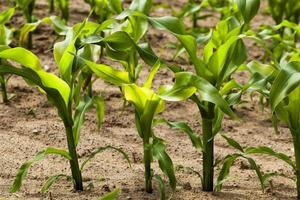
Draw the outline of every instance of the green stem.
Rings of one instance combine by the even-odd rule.
[[[33,21],[33,13],[35,2],[36,1],[32,1],[28,6],[28,14],[26,18],[27,18],[27,23],[32,23]],[[28,39],[27,46],[28,49],[32,49],[32,34],[31,31],[28,35]]]
[[[295,154],[296,168],[296,177],[297,181],[296,179],[297,195],[297,199],[300,199],[300,132],[296,132],[298,133],[294,133],[293,137],[294,149]]]
[[[210,103],[208,103],[208,109],[207,111],[201,110],[202,122],[203,142],[203,187],[203,191],[213,191],[214,177],[214,146],[213,129],[214,109],[214,105]]]
[[[69,153],[71,158],[70,163],[71,170],[73,179],[74,179],[74,189],[78,191],[83,191],[82,174],[79,166],[78,157],[77,153],[74,139],[73,134],[72,126],[70,125],[66,125],[65,128],[66,128],[67,140]]]
[[[1,82],[1,87],[2,95],[3,103],[7,103],[8,101],[7,91],[6,86],[5,77],[2,75],[0,75],[3,80],[2,84]]]
[[[146,191],[147,193],[151,193],[153,192],[152,183],[152,175],[151,166],[152,154],[149,142],[149,140],[147,141],[144,140],[144,158],[145,176],[145,185]]]
[[[50,0],[50,7],[49,12],[52,13],[54,12],[54,0]]]
[[[140,137],[143,139],[144,160],[144,166],[145,170],[144,174],[145,180],[145,188],[147,193],[151,193],[153,192],[152,183],[152,172],[151,168],[152,156],[152,150],[150,142],[150,138],[152,138],[152,136],[151,127],[147,127],[141,120],[139,115],[137,111],[135,111],[135,117],[136,127]]]

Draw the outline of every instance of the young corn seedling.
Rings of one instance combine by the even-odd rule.
[[[300,89],[300,64],[299,60],[292,61],[282,66],[281,65],[281,69],[273,83],[270,92],[270,104],[275,116],[281,121],[288,126],[293,139],[295,158],[295,162],[289,163],[293,168],[295,172],[296,178],[297,198],[300,199],[300,122],[299,118],[300,114],[300,103],[299,99]]]
[[[211,38],[205,47],[202,59],[197,56],[197,43],[195,38],[186,34],[182,22],[173,17],[163,17],[161,18],[147,17],[150,22],[156,27],[170,32],[179,40],[186,50],[191,62],[194,66],[196,74],[189,72],[178,72],[175,76],[175,82],[173,86],[161,88],[160,93],[160,97],[166,100],[173,101],[179,101],[189,98],[196,103],[202,118],[202,140],[203,170],[203,180],[202,185],[204,191],[213,191],[214,185],[214,137],[220,131],[224,113],[233,118],[237,117],[231,109],[232,106],[239,102],[242,92],[233,93],[233,91],[236,87],[236,83],[231,77],[232,75],[246,59],[246,50],[240,35],[243,30],[243,24],[239,24],[237,19],[233,17],[228,18],[220,22],[213,33]],[[259,6],[259,1],[251,1],[252,4],[245,1],[239,2],[243,12],[242,15],[245,23],[248,23],[255,15]],[[134,13],[135,15],[144,16],[140,14]],[[199,140],[197,143],[199,148]]]
[[[74,122],[72,116],[69,112],[70,94],[71,91],[69,85],[65,81],[50,73],[44,71],[38,58],[30,52],[22,48],[14,48],[0,52],[0,58],[12,60],[22,65],[24,67],[19,68],[8,65],[1,65],[0,70],[1,74],[14,74],[22,77],[27,80],[32,84],[39,87],[44,93],[46,93],[49,100],[57,109],[60,116],[64,124],[65,128],[68,145],[68,151],[63,150],[50,147],[38,153],[35,158],[25,163],[20,169],[11,190],[12,192],[16,192],[22,186],[22,181],[26,175],[29,167],[34,163],[42,159],[49,154],[54,154],[62,156],[69,160],[72,173],[72,177],[74,180],[74,189],[79,190],[83,190],[82,177],[78,161],[78,158],[76,150],[76,143],[73,131]]]
[[[97,17],[97,21],[100,23],[102,23],[108,19],[114,14],[117,14],[122,12],[123,8],[122,4],[122,0],[85,0],[85,2],[89,4],[91,9],[92,11],[93,9],[93,14]]]
[[[50,12],[53,12],[55,8],[56,4],[59,9],[61,13],[61,17],[67,22],[69,18],[69,0],[50,0],[49,2]]]
[[[172,190],[175,190],[176,186],[176,181],[173,164],[165,150],[165,146],[162,139],[161,139],[154,135],[153,124],[154,117],[164,109],[164,101],[151,89],[152,81],[160,66],[160,62],[157,60],[150,72],[146,81],[142,87],[138,86],[132,82],[128,71],[121,70],[117,70],[109,66],[102,64],[97,64],[84,59],[83,59],[85,63],[97,76],[106,81],[120,87],[125,99],[135,107],[135,118],[136,126],[139,136],[143,139],[144,155],[145,179],[145,188],[148,193],[152,193],[152,179],[154,178],[159,182],[161,191],[161,198],[164,199],[165,195],[165,187],[161,177],[157,175],[155,175],[152,169],[151,164],[154,158],[158,160],[159,166],[164,173],[168,176]]]
[[[288,0],[284,1],[278,0],[268,0],[269,6],[270,11],[273,18],[277,25],[278,24],[279,24],[285,19],[291,22],[293,22],[297,24],[299,23],[300,15],[299,13],[300,9],[300,2],[297,0]]]
[[[120,149],[111,146],[101,147],[92,152],[84,162],[79,167],[78,157],[76,149],[80,139],[80,131],[85,119],[85,113],[94,105],[96,105],[97,111],[98,123],[101,124],[104,112],[104,103],[102,98],[96,96],[92,98],[86,95],[82,95],[80,90],[81,86],[81,72],[84,68],[84,65],[76,60],[76,54],[81,55],[88,59],[90,58],[84,49],[76,48],[75,44],[78,38],[89,32],[87,30],[94,31],[98,26],[85,20],[83,23],[76,24],[71,30],[70,28],[67,35],[68,40],[55,44],[54,55],[58,64],[62,79],[50,73],[44,71],[38,58],[30,52],[22,48],[16,48],[5,50],[0,52],[0,58],[14,61],[22,66],[22,68],[14,67],[10,65],[1,65],[0,70],[0,74],[15,74],[22,77],[32,85],[38,86],[47,96],[49,100],[57,109],[58,113],[64,124],[65,128],[68,147],[68,151],[63,150],[50,147],[45,150],[38,153],[36,157],[24,163],[20,169],[13,185],[11,191],[15,192],[21,187],[22,181],[25,177],[30,166],[36,162],[42,159],[49,154],[58,154],[69,160],[72,174],[72,178],[68,178],[73,181],[75,190],[83,190],[82,175],[82,171],[85,165],[97,154],[107,149],[112,149],[118,151],[123,154],[125,158],[129,161],[128,156]],[[49,178],[42,189],[42,191],[46,191],[58,178],[68,176],[63,174],[59,174]],[[76,111],[72,110],[76,107]]]
[[[0,13],[0,51],[10,48],[8,46],[11,42],[13,31],[4,25],[11,19],[15,11],[15,9],[14,8],[10,8]],[[7,86],[6,88],[7,83],[7,79],[4,75],[0,74],[0,83],[2,95],[2,101],[3,103],[7,103],[9,99],[7,91]],[[0,60],[0,64],[2,64],[6,61],[1,59]]]
[[[17,7],[21,9],[21,11],[22,11],[27,23],[32,23],[36,21],[33,15],[33,13],[35,5],[35,0],[16,0]],[[26,46],[29,49],[33,48],[32,47],[32,35],[30,32]]]

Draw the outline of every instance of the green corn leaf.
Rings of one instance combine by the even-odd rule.
[[[36,29],[42,22],[40,19],[39,21],[32,23],[27,23],[21,28],[20,33],[19,42],[19,46],[24,47],[25,47],[28,40],[28,37],[29,33],[30,33],[36,30]]]
[[[8,9],[7,9],[0,13],[0,25],[3,25],[9,21],[14,14],[15,12],[15,8],[10,8]]]
[[[221,170],[217,179],[217,182],[215,188],[216,191],[220,191],[222,188],[224,182],[228,179],[230,171],[230,169],[234,163],[235,160],[240,157],[243,158],[245,158],[249,163],[251,167],[251,169],[255,170],[256,173],[259,180],[261,184],[262,189],[264,190],[265,186],[265,179],[259,167],[253,159],[243,154],[235,153],[233,154],[227,155],[224,160]]]
[[[86,95],[82,101],[80,101],[80,102],[76,109],[74,117],[73,132],[73,134],[74,140],[76,147],[78,143],[80,138],[80,131],[83,124],[85,120],[85,116],[86,112],[90,109],[93,104],[93,99],[87,96]]]
[[[123,155],[124,158],[128,163],[131,168],[131,163],[128,155],[120,148],[114,147],[110,145],[107,146],[98,148],[88,155],[87,159],[83,160],[85,161],[81,164],[81,170],[82,172],[86,164],[92,160],[97,154],[109,149],[115,150],[116,151]]]
[[[134,84],[130,84],[122,86],[122,90],[124,94],[125,99],[134,105],[140,116],[142,115],[146,107],[147,103],[151,103],[148,101],[156,101],[159,103],[154,111],[156,113],[157,113],[161,112],[164,108],[164,101],[161,100],[153,91],[149,89],[144,87],[140,87]]]
[[[157,61],[152,68],[148,75],[146,82],[144,83],[144,87],[145,87],[150,89],[152,86],[152,84],[153,80],[161,65],[159,60],[157,60]]]
[[[238,7],[246,23],[249,23],[252,19],[257,13],[259,9],[260,5],[260,0],[236,0]]]
[[[129,7],[129,11],[130,10],[138,11],[145,14],[149,14],[149,12],[151,8],[152,4],[152,0],[133,0]]]
[[[5,50],[0,52],[0,58],[7,59],[17,62],[20,64],[25,67],[30,68],[36,71],[37,70],[41,70],[42,68],[40,61],[37,56],[34,55],[34,54],[27,50],[20,47],[15,47],[17,48],[13,48]]]
[[[241,155],[239,154],[233,154],[225,157],[221,170],[217,179],[217,182],[215,188],[216,191],[220,191],[222,188],[223,183],[228,179],[228,174],[229,176],[230,169],[234,163],[234,161]]]
[[[165,146],[162,141],[162,140],[158,138],[154,138],[153,145],[153,156],[158,160],[161,170],[168,176],[170,185],[173,190],[174,192],[176,188],[176,180],[173,163],[171,159],[165,150]]]
[[[11,30],[7,28],[3,25],[0,25],[0,45],[9,45],[11,43],[12,39],[12,30]]]
[[[19,63],[20,64],[25,67],[20,69],[12,67],[6,66],[0,66],[0,70],[3,73],[12,73],[23,77],[43,89],[52,100],[59,98],[58,95],[64,100],[64,104],[57,105],[61,111],[68,105],[70,94],[70,89],[67,83],[62,80],[53,74],[43,71],[39,60],[34,54],[27,50],[19,47],[16,48],[8,49],[0,52],[0,58],[9,59]],[[53,90],[57,91],[58,94],[53,95]],[[58,99],[52,102],[59,104]]]
[[[35,163],[43,159],[44,159],[44,157],[50,154],[59,155],[69,160],[71,160],[71,158],[68,152],[64,150],[60,149],[52,148],[53,147],[48,147],[48,148],[42,151],[38,152],[36,156],[33,159],[29,160],[22,165],[19,170],[15,180],[10,190],[12,192],[17,192],[20,188],[22,184],[22,181],[26,178],[29,168]]]
[[[197,88],[193,86],[192,80],[194,76],[192,73],[186,72],[180,72],[175,74],[175,82],[173,86],[168,86],[160,87],[159,90],[160,97],[165,100],[170,101],[181,101],[190,98],[197,90]]]
[[[275,110],[276,108],[283,99],[288,96],[288,94],[292,91],[299,85],[300,81],[300,62],[292,62],[287,64],[287,65],[282,67],[282,69],[275,80],[270,92],[270,101],[272,109]]]
[[[28,40],[29,33],[33,32],[34,31],[38,28],[38,26],[44,23],[50,24],[54,29],[57,34],[62,35],[66,35],[69,29],[71,29],[70,27],[66,26],[64,22],[59,17],[55,16],[49,16],[51,17],[46,17],[41,20],[39,20],[36,22],[31,23],[27,23],[22,27],[20,31],[19,44],[22,47],[26,45],[26,43]]]
[[[232,117],[233,119],[237,117],[231,109],[229,105],[222,97],[217,89],[207,81],[200,77],[196,76],[189,72],[180,72],[176,73],[175,80],[175,84],[171,87],[166,87],[160,88],[160,98],[170,101],[178,101],[186,99],[192,96],[197,90],[198,96],[201,101],[205,101],[210,102],[214,104],[220,108],[224,113]]]
[[[65,19],[67,22],[69,18],[69,0],[56,0],[56,1],[58,4],[58,6],[61,11],[63,19]]]
[[[66,177],[68,180],[72,180],[72,177],[68,176],[64,174],[60,174],[52,176],[51,177],[46,180],[48,181],[46,181],[41,189],[41,192],[44,193],[48,191],[49,189],[54,183],[55,182],[62,177]]]
[[[106,81],[115,85],[120,86],[124,84],[128,84],[132,81],[130,81],[128,72],[124,71],[117,70],[113,68],[110,66],[102,64],[97,64],[87,60],[83,59],[83,60],[88,67],[99,77]]]
[[[226,136],[227,135],[222,134],[221,136],[226,140],[229,145],[238,150],[242,152],[243,154],[244,150],[239,143],[235,140]]]
[[[249,155],[252,154],[263,154],[275,157],[285,162],[289,165],[294,169],[296,169],[295,163],[286,155],[282,153],[279,153],[268,147],[263,146],[261,147],[249,147],[245,149],[245,154]]]
[[[105,112],[105,105],[104,98],[101,96],[97,96],[93,98],[93,101],[96,106],[97,115],[97,119],[98,129],[100,129],[102,124],[104,120]]]
[[[109,0],[108,3],[108,7],[109,5],[110,11],[111,9],[114,13],[119,14],[123,11],[122,0]]]
[[[120,190],[121,189],[117,188],[115,189],[111,192],[110,192],[99,199],[102,200],[117,200],[120,192]]]

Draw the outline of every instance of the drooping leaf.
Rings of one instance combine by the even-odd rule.
[[[72,180],[72,177],[68,176],[64,174],[60,174],[52,176],[51,177],[46,180],[48,181],[46,181],[41,189],[41,192],[44,193],[48,191],[49,189],[54,183],[55,182],[62,177],[66,177],[68,180]]]
[[[80,169],[81,169],[82,172],[86,164],[94,158],[97,154],[109,149],[115,150],[116,151],[122,154],[124,158],[128,163],[131,168],[131,163],[128,155],[120,148],[114,147],[110,145],[107,146],[98,148],[88,155],[88,158],[84,160],[84,161],[81,165]]]
[[[17,192],[20,188],[22,185],[22,181],[26,178],[28,170],[33,164],[43,159],[44,159],[44,157],[50,154],[59,155],[69,160],[71,160],[71,158],[68,152],[64,150],[60,149],[52,148],[53,147],[48,147],[48,148],[42,151],[38,152],[34,158],[24,163],[20,168],[13,184],[10,190],[12,192]]]
[[[93,104],[93,101],[91,97],[85,96],[83,100],[81,101],[80,102],[76,109],[74,117],[73,132],[73,134],[74,140],[76,147],[78,143],[80,138],[80,131],[83,124],[85,120],[85,116],[86,112],[90,109]]]
[[[162,141],[162,140],[158,138],[154,138],[153,145],[153,156],[158,160],[160,168],[164,173],[168,176],[170,185],[173,190],[174,192],[176,188],[176,180],[174,168],[173,163],[171,159],[165,150],[165,146]]]

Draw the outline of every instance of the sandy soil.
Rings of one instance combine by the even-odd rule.
[[[100,196],[116,187],[121,188],[121,193],[119,199],[146,200],[160,199],[157,184],[153,194],[148,194],[144,191],[142,153],[142,142],[136,133],[132,108],[123,109],[123,102],[118,88],[109,85],[100,80],[96,82],[95,93],[104,95],[106,102],[105,120],[100,132],[96,127],[95,110],[90,111],[81,134],[81,139],[78,149],[81,162],[85,155],[96,148],[110,144],[121,148],[128,153],[132,162],[132,168],[130,168],[124,159],[116,152],[108,151],[98,155],[87,167],[83,172],[85,192],[73,192],[71,183],[63,179],[55,183],[48,193],[44,194],[40,193],[40,189],[44,181],[52,175],[69,172],[69,163],[58,157],[50,156],[32,167],[20,192],[13,194],[8,192],[20,165],[27,160],[31,158],[39,151],[49,146],[61,148],[66,148],[66,142],[63,125],[58,116],[56,110],[47,103],[46,98],[35,89],[27,87],[23,80],[13,76],[9,82],[9,91],[17,94],[8,105],[0,104],[0,142],[0,199],[70,199],[74,200],[91,199],[99,199]],[[218,193],[207,193],[201,191],[200,178],[179,166],[190,167],[198,171],[202,170],[202,158],[192,146],[190,140],[182,133],[164,126],[160,126],[155,129],[157,135],[167,140],[167,150],[175,163],[178,182],[177,191],[172,197],[177,200],[210,199],[294,199],[296,194],[293,181],[282,178],[273,178],[272,183],[273,187],[264,192],[261,191],[260,185],[253,170],[252,171],[244,160],[236,161],[231,171],[231,177],[224,185],[222,192]],[[224,121],[224,133],[240,142],[244,147],[265,145],[292,156],[293,152],[291,137],[287,129],[281,128],[281,134],[275,136],[270,119],[270,110],[261,111],[257,101],[250,102],[249,98],[245,96],[245,103],[235,108],[241,120],[233,121],[227,118]],[[179,103],[168,103],[163,116],[170,120],[186,121],[197,131],[201,130],[200,117],[195,106],[191,101]],[[38,54],[44,65],[49,66],[51,71],[57,71],[52,58],[51,45],[55,40],[50,27],[42,25],[34,35],[34,52]],[[172,50],[164,48],[165,44],[174,39],[167,33],[150,30],[148,36],[156,52],[168,60],[172,59]],[[282,162],[263,156],[255,157],[263,171],[280,171],[292,176],[292,170]],[[88,13],[88,6],[84,5],[82,0],[76,0],[71,9],[71,24],[82,20]],[[221,137],[216,136],[216,157],[223,157],[230,153],[234,152]],[[172,73],[162,68],[155,80],[155,85],[171,82]],[[37,15],[41,17],[47,15],[47,5],[45,0],[37,2]],[[260,51],[249,42],[250,58],[259,59]],[[270,21],[263,13],[255,18],[253,25],[257,27],[261,22]],[[165,15],[171,11],[156,6],[154,10],[155,15]],[[201,26],[212,26],[218,19],[210,18],[201,22]],[[22,25],[21,13],[17,13],[13,20],[13,24]],[[183,5],[183,1],[172,1],[175,7],[179,8]],[[245,80],[246,75],[240,74],[241,80]],[[161,173],[155,163],[155,172]],[[0,11],[4,8],[1,0]],[[166,0],[160,2],[167,4]],[[176,61],[182,64],[180,60]]]

